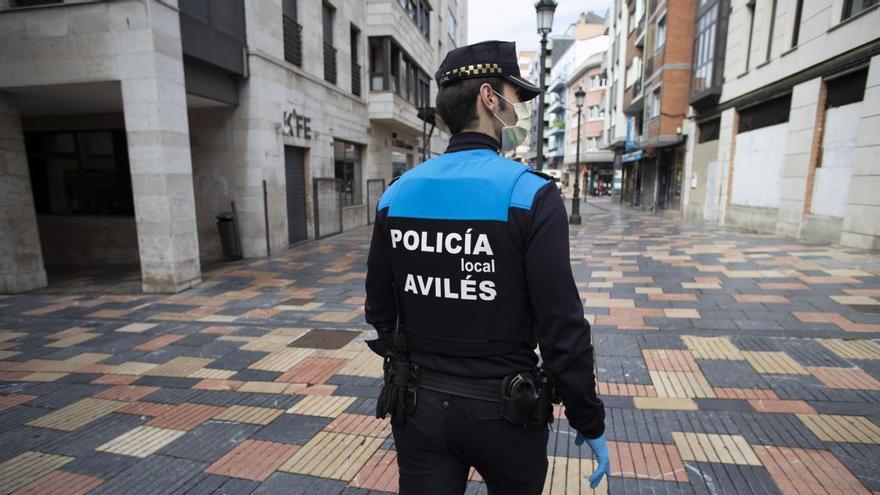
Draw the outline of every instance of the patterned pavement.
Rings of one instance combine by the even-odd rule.
[[[65,279],[66,289],[0,297],[0,493],[227,493],[379,494],[397,491],[395,451],[388,424],[372,418],[381,375],[380,361],[364,347],[363,284],[369,227],[296,248],[274,258],[220,265],[209,270],[201,286],[173,296],[140,295],[114,290],[104,271]],[[584,207],[585,225],[572,233],[572,264],[596,341],[600,392],[607,404],[607,435],[612,453],[611,493],[880,493],[880,256],[851,249],[801,243],[792,240],[678,225],[672,218],[637,213],[593,200]],[[581,479],[591,471],[590,450],[573,445],[574,435],[564,418],[557,420],[551,433],[546,494],[591,493]],[[476,471],[468,485],[468,493],[486,493]],[[130,286],[131,276],[123,275],[119,284]]]

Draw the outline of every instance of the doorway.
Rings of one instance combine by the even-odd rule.
[[[285,146],[285,158],[286,190],[289,244],[293,245],[308,239],[306,204],[305,153],[306,148]]]

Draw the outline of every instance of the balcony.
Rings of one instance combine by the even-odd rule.
[[[545,131],[544,136],[546,138],[562,135],[564,136],[565,128],[560,126],[551,126]]]
[[[565,85],[565,78],[559,77],[548,86],[548,92],[559,92],[564,90],[566,86]]]
[[[362,70],[360,65],[356,61],[355,59],[352,59],[351,66],[351,91],[353,95],[358,96],[362,96],[362,89],[361,74]]]
[[[336,50],[332,45],[331,45],[325,42],[323,45],[324,75],[325,81],[335,84],[337,83]]]
[[[302,53],[302,26],[290,17],[285,15],[283,18],[283,31],[284,53],[285,60],[298,67],[302,67],[303,56]]]
[[[558,99],[550,104],[546,111],[550,113],[554,113],[564,112],[565,108],[563,100]]]

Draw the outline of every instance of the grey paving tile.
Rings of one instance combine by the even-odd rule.
[[[253,439],[273,441],[283,443],[303,445],[319,431],[333,420],[328,418],[290,414],[283,414],[251,436]]]
[[[216,421],[209,421],[190,431],[161,449],[159,453],[171,456],[208,462],[212,462],[220,458],[227,452],[259,430],[260,426]]]
[[[96,495],[126,493],[172,494],[176,493],[192,479],[198,476],[208,464],[187,459],[177,458],[160,455],[152,455],[134,464],[98,487],[91,493]]]
[[[342,481],[298,475],[280,472],[275,472],[252,493],[255,495],[265,495],[285,493],[324,495],[337,495],[345,489],[346,483]]]

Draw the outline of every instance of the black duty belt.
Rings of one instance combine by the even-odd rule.
[[[418,371],[418,387],[442,393],[491,402],[497,402],[501,400],[501,391],[502,379],[490,379],[466,378],[440,373],[420,367]]]

